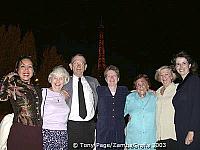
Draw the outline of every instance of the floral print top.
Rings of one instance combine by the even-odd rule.
[[[14,76],[10,78],[4,78],[1,84],[0,91],[0,101],[5,101],[10,100],[14,113],[14,118],[13,122],[22,123],[20,124],[31,126],[41,126],[42,122],[40,110],[41,102],[42,98],[41,93],[41,89],[38,87],[34,86],[31,84],[24,83],[24,82],[20,80],[19,76],[15,76],[17,75]]]

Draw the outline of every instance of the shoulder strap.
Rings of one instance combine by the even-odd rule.
[[[47,93],[47,89],[46,87],[46,92],[45,96],[42,107],[42,117],[41,115],[42,119],[44,115],[44,108],[46,100]]]

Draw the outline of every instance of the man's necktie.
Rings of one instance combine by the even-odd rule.
[[[85,102],[84,94],[83,90],[83,86],[81,82],[81,78],[79,78],[78,85],[78,90],[79,104],[79,116],[84,119],[85,119],[86,115],[87,117],[87,112]]]

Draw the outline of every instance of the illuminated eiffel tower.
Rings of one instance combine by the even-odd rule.
[[[104,27],[102,23],[102,18],[101,16],[101,21],[99,26],[98,27],[98,66],[97,64],[98,78],[99,82],[104,82],[104,78],[103,74],[106,67],[105,60],[105,52],[104,37]]]

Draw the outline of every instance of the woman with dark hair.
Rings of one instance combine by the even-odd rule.
[[[125,122],[123,114],[125,103],[126,97],[128,93],[128,88],[125,86],[119,86],[118,83],[120,77],[119,70],[116,66],[110,65],[105,69],[104,74],[105,79],[107,83],[107,86],[101,86],[97,87],[98,99],[98,106],[97,104],[98,110],[96,136],[96,142],[97,150],[112,149],[124,149],[124,145],[121,145],[116,148],[117,144],[124,144],[125,142],[124,127],[125,129]]]
[[[177,88],[176,93],[172,101],[175,109],[175,120],[174,118],[178,145],[179,146],[179,150],[199,150],[200,148],[200,116],[199,118],[200,112],[200,79],[196,74],[195,76],[198,66],[186,52],[182,51],[175,55],[175,56],[172,61],[174,65],[176,72],[181,76],[182,80],[179,84]]]
[[[40,109],[42,98],[41,92],[40,88],[31,84],[31,78],[33,77],[34,71],[33,66],[33,62],[29,56],[24,56],[19,58],[19,59],[16,63],[15,72],[10,73],[4,77],[2,85],[0,89],[0,101],[5,101],[9,100],[12,106],[14,113],[14,117],[13,121],[8,138],[7,145],[8,150],[42,150],[42,134],[41,129],[42,121],[41,116]]]
[[[126,143],[128,148],[133,149],[145,149],[152,150],[157,146],[155,145],[156,139],[156,98],[155,94],[151,91],[149,91],[150,82],[148,76],[144,74],[141,74],[136,77],[134,81],[134,85],[136,90],[131,93],[127,96],[126,101],[124,112],[125,117],[128,113],[129,115],[129,121],[127,125]]]

